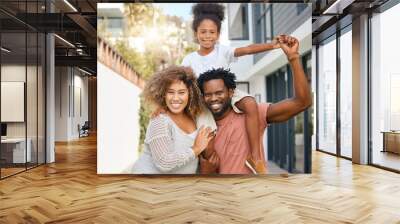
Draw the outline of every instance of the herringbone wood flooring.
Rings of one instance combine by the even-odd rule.
[[[21,174],[0,181],[0,223],[173,223],[374,223],[400,223],[400,175],[368,166],[351,165],[351,162],[318,152],[313,153],[313,174],[308,175],[242,177],[138,177],[122,175],[116,176],[100,176],[96,174],[96,138],[90,137],[79,141],[56,145],[56,163],[39,167]]]

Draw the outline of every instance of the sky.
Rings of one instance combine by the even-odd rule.
[[[163,12],[166,14],[174,16],[182,17],[185,21],[193,19],[192,18],[191,9],[194,4],[192,3],[154,3],[152,4],[156,6],[162,8]],[[222,26],[220,38],[220,43],[227,45],[229,45],[230,41],[229,43],[227,32],[226,34],[226,29],[223,24]]]
[[[106,8],[104,9],[113,8],[121,8],[122,10],[123,6],[123,3],[98,3],[97,6],[99,8]]]
[[[154,3],[152,4],[162,9],[164,13],[168,15],[181,17],[185,20],[189,20],[192,18],[191,9],[193,5],[193,3]],[[97,4],[98,8],[123,8],[123,3],[99,3],[101,4]]]
[[[191,10],[194,3],[151,3],[155,6],[161,8],[164,13],[168,15],[181,17],[186,21],[191,20],[192,18]],[[220,43],[227,45],[230,43],[228,39],[228,36],[226,32],[227,28],[226,28],[224,23],[226,22],[226,19],[222,26],[220,38]],[[99,3],[96,5],[100,8],[123,8],[123,3]]]
[[[191,11],[191,10],[193,3],[154,3],[155,6],[162,8],[163,12],[168,15],[174,15],[180,17],[181,17],[185,20],[190,20],[192,16]]]

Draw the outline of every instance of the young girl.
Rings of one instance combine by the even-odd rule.
[[[198,51],[189,54],[182,60],[182,65],[191,67],[197,76],[206,71],[213,68],[221,68],[219,67],[229,68],[230,63],[235,62],[238,57],[242,56],[279,48],[279,44],[275,38],[272,43],[260,44],[252,44],[245,47],[234,48],[218,44],[218,41],[221,29],[221,23],[224,19],[224,6],[214,3],[200,3],[193,6],[192,11],[194,17],[192,27],[196,40],[200,47]],[[261,150],[260,145],[260,138],[258,132],[258,110],[256,101],[248,94],[239,90],[235,90],[234,96],[232,100],[232,107],[237,113],[246,113],[246,127],[252,152],[249,156],[246,163],[253,172],[258,173],[266,173],[264,154]],[[215,131],[216,125],[209,111],[200,116],[197,120],[198,125],[205,125],[210,127]]]

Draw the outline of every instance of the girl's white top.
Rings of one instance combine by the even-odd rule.
[[[238,58],[234,56],[235,48],[223,45],[216,44],[212,52],[211,51],[208,55],[202,56],[196,51],[189,54],[185,56],[181,64],[183,66],[187,66],[191,67],[197,77],[202,73],[213,68],[219,68],[223,67],[223,68],[227,69],[232,62],[236,62]]]

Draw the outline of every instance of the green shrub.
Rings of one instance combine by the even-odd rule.
[[[143,146],[147,128],[150,118],[151,111],[150,106],[151,105],[146,104],[144,99],[142,98],[144,97],[140,97],[140,103],[139,116],[140,132],[139,151],[140,154],[143,150]]]

